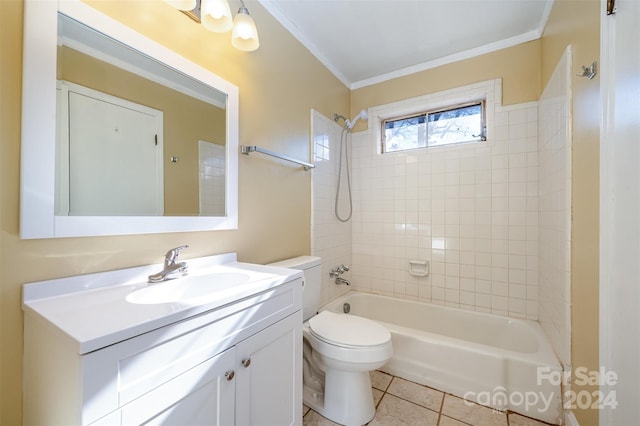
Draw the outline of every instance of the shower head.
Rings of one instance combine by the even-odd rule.
[[[351,130],[355,125],[358,120],[361,119],[365,120],[368,119],[368,115],[367,111],[363,109],[352,119],[354,120],[345,120],[346,126],[347,129]]]

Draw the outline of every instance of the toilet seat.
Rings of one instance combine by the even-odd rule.
[[[344,314],[340,314],[329,311],[323,311],[308,320],[310,332],[317,338],[329,344],[347,348],[369,348],[388,344],[391,340],[391,336],[388,330],[381,325],[373,321],[359,316]]]

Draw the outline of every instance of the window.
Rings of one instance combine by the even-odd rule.
[[[382,152],[392,152],[413,149],[486,140],[485,109],[485,100],[477,102],[414,114],[409,116],[399,117],[382,120]]]

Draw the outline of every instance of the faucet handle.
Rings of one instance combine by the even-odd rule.
[[[166,252],[165,257],[165,262],[168,264],[173,264],[178,257],[181,251],[184,249],[190,247],[187,245],[181,245],[183,246],[176,247],[171,249]]]
[[[349,267],[344,265],[345,264],[341,264],[330,271],[330,277],[333,278],[339,277],[339,276],[347,271],[349,271]]]

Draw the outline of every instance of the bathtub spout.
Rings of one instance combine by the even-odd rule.
[[[348,285],[350,285],[350,282],[348,280],[341,277],[337,277],[335,280],[335,283],[339,285],[343,284]]]

